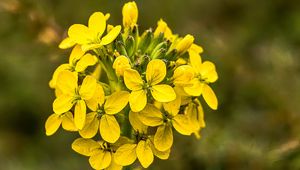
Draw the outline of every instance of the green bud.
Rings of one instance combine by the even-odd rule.
[[[164,35],[165,34],[161,33],[156,37],[154,38],[149,46],[146,51],[146,53],[152,53],[152,52],[156,46],[164,40]]]
[[[135,50],[135,38],[134,40],[133,36],[129,35],[131,36],[128,36],[127,41],[126,39],[125,45],[128,56],[129,57],[130,57],[134,54]]]
[[[162,53],[163,51],[166,52],[167,46],[167,42],[163,41],[164,42],[159,43],[153,50],[150,56],[153,60],[154,58],[152,57],[156,56],[154,57],[159,57],[157,55],[159,54],[157,53]]]
[[[142,35],[139,42],[138,49],[140,49],[140,53],[141,51],[142,55],[149,46],[153,37],[152,29],[149,29],[145,31]]]
[[[116,41],[116,48],[117,50],[121,55],[128,56],[126,50],[124,43],[121,41]]]

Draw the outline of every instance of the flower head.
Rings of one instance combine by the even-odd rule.
[[[93,169],[106,169],[121,170],[123,166],[129,166],[137,160],[143,168],[148,168],[155,161],[154,157],[164,160],[168,159],[175,141],[172,134],[177,133],[186,136],[194,135],[200,140],[201,130],[205,127],[204,114],[200,99],[201,95],[210,108],[217,109],[218,105],[218,100],[211,86],[218,78],[215,66],[211,61],[202,61],[200,54],[204,52],[202,47],[196,44],[194,36],[188,34],[184,37],[173,33],[165,21],[159,19],[156,30],[149,29],[140,34],[137,22],[138,16],[137,4],[133,1],[125,4],[122,9],[123,19],[123,31],[120,25],[114,26],[107,24],[109,14],[105,15],[100,12],[96,12],[91,15],[87,26],[80,24],[73,24],[68,31],[68,37],[61,42],[59,47],[63,49],[75,46],[70,54],[69,62],[61,65],[56,69],[49,84],[55,91],[56,98],[53,103],[53,109],[54,113],[49,116],[45,124],[46,135],[53,135],[61,125],[64,130],[78,133],[82,137],[75,140],[72,144],[72,149],[79,154],[89,157],[89,163]]]

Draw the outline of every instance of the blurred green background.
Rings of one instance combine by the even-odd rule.
[[[210,60],[216,63],[219,79],[213,86],[219,99],[220,106],[217,111],[213,111],[204,105],[207,126],[202,132],[202,140],[197,140],[193,137],[185,137],[175,134],[175,142],[170,159],[166,161],[157,160],[149,169],[200,170],[232,170],[289,169],[293,170],[300,169],[300,149],[299,145],[300,129],[300,1],[296,0],[169,0],[162,1],[154,0],[138,0],[140,28],[156,27],[156,22],[161,18],[168,22],[173,31],[183,36],[188,33],[195,35],[197,43],[205,49],[203,56],[203,60]],[[48,87],[48,83],[55,68],[60,64],[67,61],[69,51],[58,50],[57,46],[71,24],[76,23],[86,24],[90,14],[96,11],[111,12],[110,23],[115,24],[122,24],[121,9],[123,4],[128,1],[113,0],[0,0],[0,7],[0,170],[77,170],[90,169],[87,158],[79,155],[71,150],[70,145],[77,135],[64,132],[60,129],[54,136],[46,137],[44,131],[44,123],[46,119],[52,112],[53,91]]]

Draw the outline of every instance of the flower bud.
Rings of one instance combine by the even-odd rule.
[[[185,52],[190,48],[194,41],[194,37],[191,35],[189,34],[187,35],[181,40],[179,42],[176,46],[176,48],[177,52],[181,53],[181,54]]]
[[[122,10],[123,18],[123,26],[128,28],[129,27],[131,28],[135,26],[137,22],[138,16],[138,11],[136,3],[133,1],[134,2],[129,2],[124,5]]]
[[[157,27],[154,33],[155,36],[157,36],[162,33],[163,33],[165,38],[171,41],[172,41],[173,37],[172,31],[171,30],[168,26],[166,22],[164,22],[161,18],[157,23]]]

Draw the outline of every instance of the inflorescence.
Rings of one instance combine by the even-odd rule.
[[[141,165],[146,168],[152,164],[155,156],[161,159],[168,159],[173,142],[173,130],[183,135],[189,136],[194,135],[200,139],[200,130],[205,127],[203,110],[200,101],[201,95],[210,108],[216,110],[218,105],[217,98],[210,85],[216,81],[218,77],[214,64],[209,61],[202,61],[200,55],[203,51],[202,47],[194,43],[194,38],[191,34],[181,37],[173,33],[165,21],[159,20],[155,30],[149,29],[140,34],[137,26],[138,10],[135,2],[129,2],[124,5],[122,12],[123,16],[123,28],[119,25],[115,26],[107,24],[110,14],[104,14],[100,12],[96,12],[91,15],[87,26],[80,24],[73,24],[68,31],[68,37],[58,46],[62,49],[73,48],[69,58],[69,62],[61,65],[56,69],[49,84],[55,91],[56,98],[53,104],[53,114],[49,116],[45,124],[46,134],[50,136],[56,132],[60,126],[67,131],[78,132],[81,137],[72,142],[72,149],[80,154],[89,157],[89,162],[93,169],[121,169],[134,163],[138,159]]]

